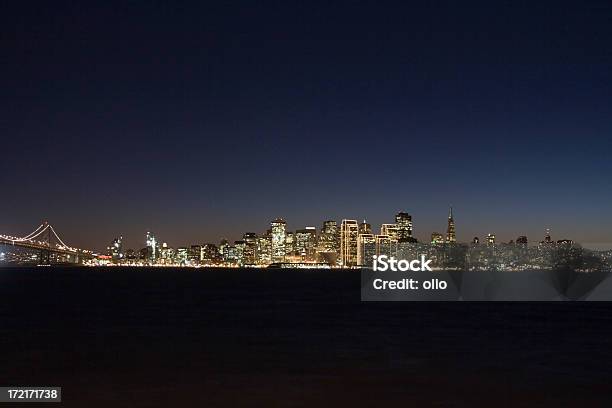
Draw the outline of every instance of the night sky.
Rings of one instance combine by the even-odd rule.
[[[147,229],[172,246],[239,239],[244,231],[264,232],[272,218],[285,217],[291,230],[309,225],[319,227],[324,219],[366,219],[377,227],[401,210],[412,213],[416,237],[425,241],[433,231],[445,232],[449,204],[454,206],[458,240],[463,241],[492,232],[503,242],[524,235],[537,242],[550,227],[554,239],[569,238],[582,242],[612,242],[612,3],[603,0],[574,2],[491,1],[485,2],[223,2],[40,2],[5,2],[0,9],[0,109],[1,160],[0,232],[24,236],[47,218],[68,244],[101,250],[116,236],[123,234],[127,247],[142,248]]]

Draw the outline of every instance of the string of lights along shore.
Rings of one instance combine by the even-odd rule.
[[[524,269],[550,266],[551,251],[561,247],[568,248],[575,244],[570,240],[553,241],[548,230],[543,240],[534,248],[528,246],[527,237],[523,236],[504,244],[495,242],[495,234],[488,234],[482,244],[477,236],[468,244],[457,243],[453,208],[450,206],[446,226],[446,233],[432,232],[430,242],[419,242],[413,235],[413,218],[408,212],[398,212],[395,216],[395,222],[382,224],[377,234],[369,223],[353,219],[333,220],[324,221],[319,229],[309,226],[289,232],[285,219],[279,218],[270,221],[270,229],[259,235],[253,232],[246,232],[241,239],[231,243],[223,238],[219,244],[207,243],[174,248],[159,240],[152,232],[146,232],[146,246],[138,251],[130,250],[124,251],[121,237],[114,239],[108,249],[108,253],[98,260],[109,264],[134,265],[171,265],[194,266],[257,267],[370,267],[374,257],[384,255],[408,259],[424,254],[438,263],[440,267],[450,268],[455,267],[464,268],[467,261],[473,269],[489,269],[499,264],[504,268]]]

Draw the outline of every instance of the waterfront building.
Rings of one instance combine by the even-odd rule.
[[[372,266],[373,258],[377,253],[376,246],[376,239],[374,235],[370,233],[366,233],[364,234],[359,234],[358,245],[357,258],[357,262],[359,266]]]
[[[200,245],[191,245],[189,249],[188,259],[190,264],[193,265],[199,265],[201,258],[202,246]]]
[[[244,254],[246,246],[246,242],[242,240],[239,240],[234,242],[234,253],[232,257],[233,261],[237,264],[241,266],[243,266],[245,262],[244,261]]]
[[[175,249],[171,247],[165,242],[161,244],[160,253],[160,258],[157,262],[166,265],[174,264],[175,262],[176,253]]]
[[[146,260],[151,263],[155,263],[155,262],[159,255],[158,252],[158,243],[156,238],[151,232],[147,232],[146,237]]]
[[[324,221],[317,241],[317,258],[318,262],[325,263],[331,265],[337,265],[340,261],[339,253],[340,251],[340,237],[337,222],[333,220]]]
[[[228,245],[224,247],[224,253],[223,260],[225,264],[235,265],[239,264],[240,253],[239,255],[239,253],[240,249],[233,245]]]
[[[397,248],[397,240],[390,236],[381,234],[375,236],[376,250],[376,255],[380,256],[385,255],[390,257],[392,256],[396,256]]]
[[[189,251],[187,247],[178,247],[177,250],[176,259],[179,264],[183,265],[187,264],[188,259]]]
[[[277,263],[284,262],[285,260],[286,252],[285,248],[286,242],[286,223],[282,218],[278,218],[271,222],[272,262]]]
[[[269,265],[272,261],[272,249],[271,230],[267,230],[266,234],[262,236],[257,238],[257,264],[262,265]]]
[[[300,257],[301,261],[310,262],[316,262],[316,227],[307,227],[303,229],[296,230],[295,235],[295,251],[296,255]]]
[[[223,238],[224,239],[221,239],[218,249],[219,249],[219,253],[221,260],[225,261],[225,256],[226,252],[227,252],[225,248],[229,246],[229,243],[227,239]]]
[[[108,255],[111,256],[113,262],[119,262],[124,259],[124,256],[122,242],[122,237],[118,237],[113,240],[108,248]]]
[[[285,244],[285,255],[287,256],[294,255],[296,248],[295,234],[292,232],[288,231],[287,233],[286,231]]]
[[[201,257],[200,257],[202,265],[214,265],[219,263],[220,259],[218,247],[214,244],[209,243],[202,245],[201,252]]]
[[[245,264],[252,265],[257,262],[257,234],[250,232],[248,232],[243,235],[243,240],[245,243],[243,254],[243,261]]]
[[[318,238],[318,252],[324,252],[337,253],[340,247],[339,240],[339,235],[338,231],[337,222],[332,220],[328,220],[323,222],[322,228]]]
[[[357,266],[357,250],[359,225],[356,220],[343,219],[341,225],[340,237],[341,251],[341,264],[346,267]]]

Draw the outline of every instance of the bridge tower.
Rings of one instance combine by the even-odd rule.
[[[47,248],[41,248],[39,252],[39,265],[51,265],[51,250],[50,252],[51,244],[51,228],[46,228],[45,241],[42,241],[46,244]],[[44,224],[45,227],[49,227],[47,221],[45,221]]]

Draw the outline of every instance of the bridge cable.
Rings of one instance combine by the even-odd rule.
[[[64,243],[61,239],[57,234],[51,225],[49,225],[50,228],[53,233],[58,241],[65,247],[68,248],[72,248],[70,247]]]
[[[28,237],[29,238],[23,238],[15,240],[14,241],[16,242],[31,241],[46,231],[49,227],[49,225],[46,226],[41,230],[37,233]]]
[[[28,240],[30,237],[35,235],[44,225],[44,223],[40,225],[34,230],[34,231],[27,235],[23,237],[19,238],[19,240]]]

